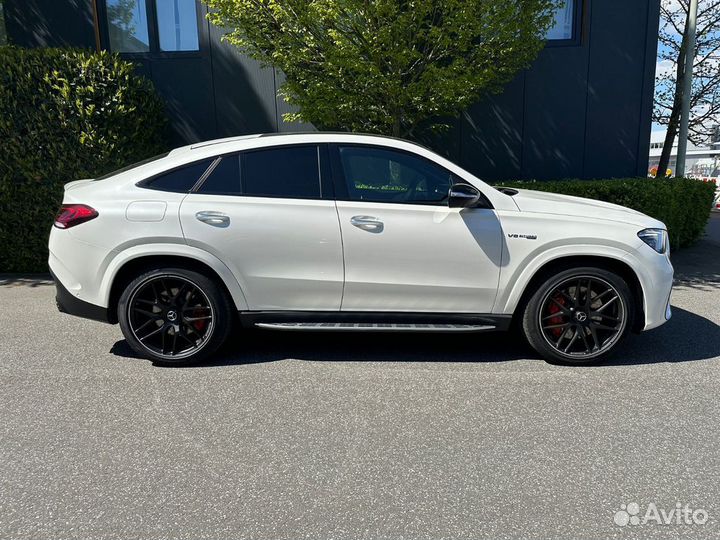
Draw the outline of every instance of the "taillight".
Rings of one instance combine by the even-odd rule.
[[[98,216],[98,212],[91,207],[83,204],[68,204],[66,205],[62,205],[55,219],[54,225],[59,228],[66,229],[93,219]]]

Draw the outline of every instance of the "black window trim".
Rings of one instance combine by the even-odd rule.
[[[224,158],[218,155],[214,160],[200,177],[190,189],[188,193],[192,193],[197,191],[214,171],[222,160]]]
[[[357,203],[401,204],[415,206],[431,206],[448,207],[448,201],[447,197],[444,201],[362,201],[351,198],[349,194],[339,151],[340,147],[354,147],[367,148],[401,153],[426,162],[431,165],[447,172],[454,179],[462,183],[470,184],[461,177],[438,163],[419,154],[406,150],[390,146],[361,143],[343,143],[330,143],[332,175],[337,196],[335,200]],[[492,208],[491,203],[487,200],[488,208]]]
[[[146,13],[148,24],[148,30],[149,50],[140,52],[115,51],[110,47],[109,26],[107,18],[107,0],[94,0],[97,8],[100,43],[102,49],[118,53],[123,57],[131,60],[154,59],[165,59],[194,58],[206,56],[208,48],[206,44],[208,39],[204,4],[194,0],[196,8],[196,21],[198,33],[198,50],[180,51],[161,51],[160,46],[156,0],[146,0]]]

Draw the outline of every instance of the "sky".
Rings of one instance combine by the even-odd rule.
[[[656,77],[659,75],[671,72],[676,69],[674,63],[668,60],[662,60],[661,55],[668,52],[668,47],[662,44],[663,43],[658,43],[658,48],[656,64]],[[653,122],[652,127],[652,131],[664,131],[666,130],[665,126]]]
[[[669,48],[658,42],[658,56],[656,62],[656,76],[674,72],[676,68],[674,62],[667,60],[663,60],[660,58],[668,52]],[[709,13],[708,10],[708,4],[700,0],[700,11],[705,9],[706,18]],[[665,131],[665,126],[653,123],[652,128],[653,131]],[[717,65],[717,69],[720,69],[720,61],[707,60],[706,66],[713,64]],[[679,5],[679,0],[663,0],[663,4],[669,3]],[[660,20],[661,28],[664,20]],[[700,112],[699,107],[695,112]],[[681,36],[675,34],[678,38]]]

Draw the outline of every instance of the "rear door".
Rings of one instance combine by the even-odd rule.
[[[343,284],[343,267],[342,246],[337,214],[328,173],[322,174],[321,155],[324,148],[317,145],[290,145],[278,147],[271,147],[223,156],[213,164],[200,185],[186,197],[181,206],[180,215],[184,234],[188,243],[212,253],[225,263],[238,278],[251,310],[340,310]]]

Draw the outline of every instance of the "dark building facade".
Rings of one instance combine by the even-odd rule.
[[[500,94],[485,97],[461,116],[450,133],[428,143],[480,177],[490,180],[644,176],[647,172],[660,0],[564,0],[548,38],[548,43],[530,69],[519,74]],[[164,99],[178,144],[220,137],[261,132],[307,131],[311,126],[283,122],[282,115],[291,109],[277,94],[283,74],[241,55],[221,39],[223,32],[206,21],[207,7],[198,0],[4,0],[4,19],[9,42],[24,47],[67,46],[117,51],[138,64],[139,71],[151,79]]]

